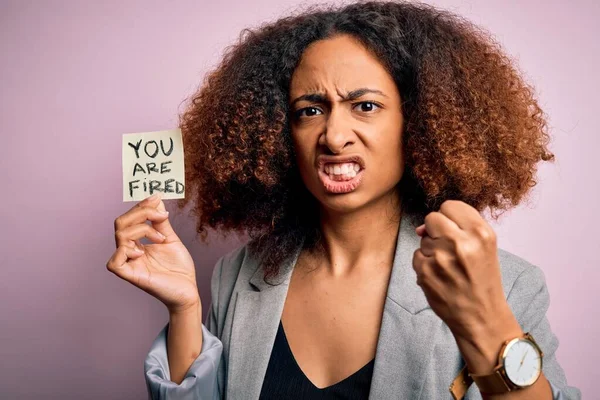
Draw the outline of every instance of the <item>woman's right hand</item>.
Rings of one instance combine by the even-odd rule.
[[[181,312],[193,306],[201,306],[196,280],[194,262],[187,249],[174,231],[168,219],[168,214],[159,193],[138,203],[125,213],[115,219],[114,226],[115,230],[116,250],[107,263],[107,269],[123,279],[142,289],[162,302],[168,308],[171,313]],[[153,244],[142,245],[139,240],[143,237],[148,238]],[[146,224],[147,219],[152,224]]]

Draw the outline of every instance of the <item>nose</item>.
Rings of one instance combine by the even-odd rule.
[[[320,135],[318,143],[323,146],[325,146],[334,153],[339,153],[346,147],[354,143],[355,135],[351,127],[351,118],[343,113],[346,111],[339,107],[334,107],[330,113],[325,127],[325,131]]]

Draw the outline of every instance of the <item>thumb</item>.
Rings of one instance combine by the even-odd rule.
[[[170,222],[169,217],[160,222],[156,221],[150,222],[154,228],[165,236],[166,238],[162,243],[169,243],[173,242],[180,241],[180,239],[174,230]],[[160,199],[161,195],[157,198],[161,200],[155,201],[157,210],[162,211],[166,211],[165,205],[162,199]]]

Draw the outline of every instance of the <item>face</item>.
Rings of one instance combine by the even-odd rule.
[[[292,77],[290,87],[290,103],[292,136],[301,178],[308,189],[326,209],[341,212],[349,212],[374,203],[398,197],[395,188],[403,174],[402,130],[403,122],[400,94],[394,80],[377,58],[350,35],[339,35],[334,37],[312,43],[305,51]]]

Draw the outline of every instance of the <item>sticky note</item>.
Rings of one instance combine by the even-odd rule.
[[[163,199],[177,199],[185,197],[185,184],[183,143],[180,129],[138,133],[129,133],[123,134],[122,145],[123,189],[123,201],[140,201],[160,191]]]

